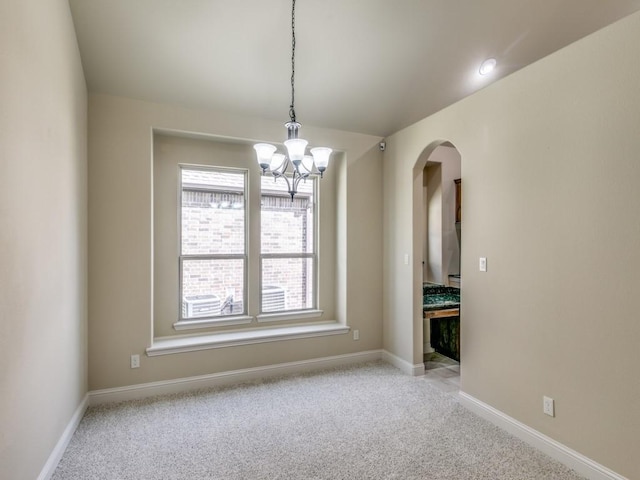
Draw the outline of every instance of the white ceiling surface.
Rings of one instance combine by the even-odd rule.
[[[495,81],[633,12],[640,10],[640,0],[298,0],[296,6],[296,112],[300,123],[322,127],[385,136],[419,120]],[[290,100],[290,57],[291,53],[290,0],[69,0],[72,11],[89,91],[286,121]],[[481,62],[490,56],[498,60],[497,70],[485,78],[476,74]]]

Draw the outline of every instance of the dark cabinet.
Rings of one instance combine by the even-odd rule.
[[[462,196],[461,189],[461,179],[455,179],[455,222],[460,224],[461,220],[461,213],[462,201],[461,194]]]
[[[436,352],[460,362],[460,316],[454,316],[456,317],[436,318],[430,318],[430,343]]]

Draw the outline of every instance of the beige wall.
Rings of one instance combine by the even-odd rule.
[[[418,283],[421,273],[419,262],[408,268],[401,262],[403,252],[421,252],[420,237],[412,226],[418,223],[422,194],[416,171],[423,168],[425,153],[444,140],[451,141],[461,153],[464,184],[464,233],[462,241],[462,389],[469,394],[629,478],[640,478],[637,454],[640,449],[640,384],[637,380],[640,361],[640,326],[636,298],[640,282],[639,213],[640,145],[640,65],[640,14],[635,14],[524,69],[470,97],[388,138],[384,162],[385,196],[384,227],[384,310],[385,348],[411,362],[418,363],[421,327]],[[542,395],[556,399],[556,419],[542,414]],[[477,266],[480,255],[488,257],[488,272],[480,273]]]
[[[87,391],[86,352],[86,126],[87,94],[68,4],[63,0],[48,1],[21,0],[2,2],[0,9],[0,106],[0,322],[0,477],[15,480],[32,480],[37,477]]]
[[[284,140],[286,132],[281,122],[184,109],[176,107],[101,95],[91,95],[89,105],[89,237],[90,255],[89,286],[89,382],[92,390],[343,354],[380,348],[382,343],[381,296],[382,208],[381,181],[382,161],[377,146],[380,138],[303,126],[301,135],[317,144],[325,144],[344,152],[344,161],[329,166],[344,173],[338,174],[337,187],[339,200],[335,206],[339,228],[331,248],[335,249],[334,274],[321,288],[335,289],[335,319],[360,330],[360,341],[353,341],[351,334],[259,344],[153,357],[142,356],[140,369],[129,369],[129,356],[134,353],[143,354],[152,341],[152,243],[152,131],[188,132],[247,143],[259,140],[275,142]]]

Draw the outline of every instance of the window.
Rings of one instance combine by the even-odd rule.
[[[317,263],[315,230],[317,178],[309,178],[299,184],[296,196],[292,199],[288,193],[285,182],[264,175],[261,179],[261,235],[260,252],[261,314],[315,309],[317,305],[316,290],[316,273]]]
[[[245,171],[226,168],[180,165],[180,246],[179,269],[180,301],[179,322],[247,315],[247,213],[246,205],[247,175]],[[261,176],[260,267],[260,315],[309,310],[317,308],[316,287],[316,266],[317,262],[315,234],[316,178],[310,178],[299,185],[297,195],[291,200],[286,183],[269,176]]]
[[[247,335],[275,334],[280,329],[313,328],[335,319],[336,237],[336,169],[325,172],[324,179],[309,178],[299,184],[299,192],[292,201],[281,178],[276,183],[271,175],[261,175],[252,146],[237,142],[154,133],[153,169],[153,283],[152,314],[154,343],[162,338],[175,340],[176,332],[203,339],[210,335],[226,338],[242,331]]]
[[[180,287],[180,321],[246,314],[247,255],[246,190],[247,176],[245,171],[207,167],[180,166],[180,225],[179,283]]]

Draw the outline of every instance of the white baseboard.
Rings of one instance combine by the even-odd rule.
[[[52,476],[81,420],[89,404],[89,397],[87,393],[76,409],[68,424],[50,455],[42,470],[36,480],[49,480]]]
[[[464,392],[459,392],[460,403],[468,409],[515,436],[582,475],[591,480],[629,480],[622,476],[579,453],[507,415],[500,411]]]
[[[273,365],[218,373],[199,376],[195,376],[128,386],[91,391],[88,395],[90,405],[96,405],[144,398],[152,396],[173,393],[179,393],[191,390],[238,383],[288,374],[305,372],[381,359],[383,354],[381,350],[368,351]]]
[[[414,365],[395,355],[383,349],[382,354],[382,359],[387,362],[393,365],[400,370],[406,374],[413,376],[417,376],[422,375],[425,373],[424,363],[422,362]]]

